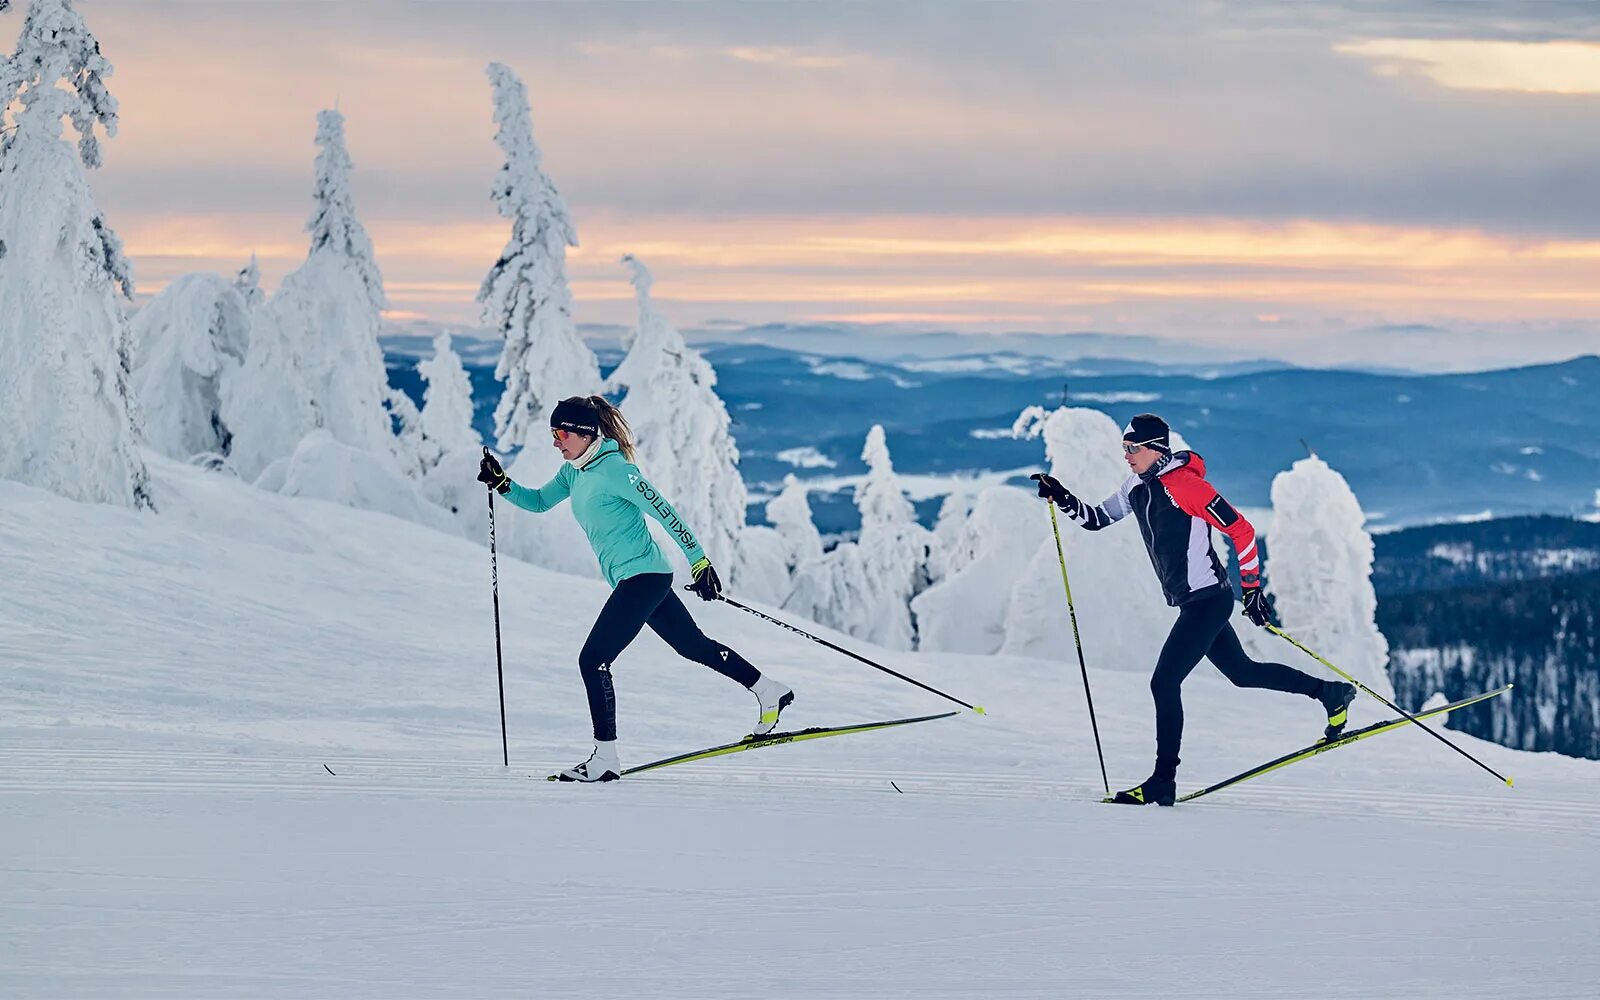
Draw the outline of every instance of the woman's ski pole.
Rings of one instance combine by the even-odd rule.
[[[498,597],[498,581],[494,503],[494,489],[487,489],[489,516],[489,538],[490,542],[497,673],[499,685],[500,714],[502,729],[503,763],[508,767],[509,763],[505,708],[500,620]],[[484,454],[489,455],[488,449],[484,448]]]
[[[797,634],[814,642],[939,696],[982,715],[987,713],[982,706],[973,705],[880,664],[857,653],[821,638],[723,595],[719,595],[719,599],[730,605]]]
[[[1319,655],[1276,626],[1270,624],[1266,627],[1275,634],[1283,638],[1333,671],[1369,696],[1381,702],[1480,767],[1500,780],[1508,786],[1514,786],[1512,779],[1499,773],[1421,721],[1392,702],[1373,691],[1355,678]]]
[[[1051,501],[1048,506],[1068,607],[1075,645],[1082,675],[1091,723],[1107,798],[1111,796],[1090,688],[1080,634],[1061,541],[1055,504]]]

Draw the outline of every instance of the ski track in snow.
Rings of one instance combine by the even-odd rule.
[[[44,745],[6,747],[7,768],[0,771],[0,794],[36,790],[43,781],[56,794],[284,791],[303,794],[383,793],[423,798],[538,793],[524,784],[544,777],[528,766],[324,754],[320,759],[174,751],[81,751]],[[1344,788],[1282,779],[1276,775],[1224,790],[1231,809],[1246,806],[1274,813],[1326,814],[1330,807],[1436,826],[1512,829],[1534,826],[1546,832],[1593,833],[1600,830],[1600,800],[1508,799],[1492,784],[1486,793],[1408,791],[1398,795],[1379,788]],[[746,787],[759,794],[774,787],[868,791],[883,794],[934,794],[943,799],[1053,799],[1091,801],[1104,791],[1080,780],[896,767],[875,772],[849,767],[821,768],[785,763],[759,765],[717,760],[676,766],[670,771],[634,777],[628,784],[669,782],[687,795],[721,795],[731,788]],[[1185,808],[1226,808],[1214,800]],[[769,748],[756,754],[786,753],[786,748]]]
[[[1600,763],[1516,751],[1449,734],[1519,783],[1508,790],[1419,733],[1387,733],[1174,809],[1106,807],[1075,662],[863,651],[990,710],[898,729],[758,750],[586,788],[541,780],[587,751],[587,722],[574,657],[605,588],[501,560],[511,767],[501,767],[484,549],[392,518],[271,495],[151,456],[160,516],[86,506],[0,482],[0,652],[0,997],[750,997],[1589,997],[1599,976]],[[644,635],[617,665],[625,765],[738,737],[754,717],[750,697]],[[784,729],[938,712],[941,702],[729,609],[695,605],[697,619],[798,690]],[[1305,743],[1321,729],[1316,706],[1282,695],[1233,689],[1203,666],[1185,686],[1184,792]],[[1089,668],[1113,787],[1147,773],[1152,726],[1146,668],[1092,649]],[[1390,714],[1358,701],[1353,728]]]

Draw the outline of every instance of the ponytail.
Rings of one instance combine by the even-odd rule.
[[[635,462],[634,443],[631,428],[621,411],[602,396],[594,395],[586,399],[599,413],[601,431],[604,437],[614,440],[627,461]]]

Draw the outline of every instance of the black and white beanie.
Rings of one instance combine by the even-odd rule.
[[[1148,413],[1136,415],[1125,428],[1123,438],[1124,442],[1152,448],[1165,454],[1170,454],[1169,426],[1161,417]]]

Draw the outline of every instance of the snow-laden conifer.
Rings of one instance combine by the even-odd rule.
[[[313,429],[326,428],[335,440],[392,462],[401,457],[389,409],[395,404],[395,392],[388,386],[378,335],[386,300],[371,243],[355,212],[350,186],[351,163],[346,146],[343,114],[329,109],[318,114],[313,211],[307,225],[311,243],[306,261],[287,278],[261,309],[259,351],[253,346],[230,399],[224,399],[224,418],[236,436],[230,461],[246,476],[253,477],[270,462],[292,454],[302,437]]]
[[[0,434],[0,475],[78,499],[142,507],[151,506],[149,477],[138,451],[137,407],[133,398],[127,321],[117,294],[131,298],[134,280],[120,242],[94,201],[85,170],[101,165],[100,133],[115,136],[118,105],[103,82],[113,71],[94,36],[68,0],[32,0],[14,55],[0,62],[0,266]],[[77,136],[76,149],[63,138],[63,121],[70,118]]]
[[[179,460],[202,454],[227,455],[232,437],[221,414],[222,385],[237,373],[248,351],[252,315],[245,290],[236,282],[210,272],[181,275],[138,311],[130,324],[133,349],[133,383],[142,410],[147,441],[153,448]]]
[[[861,458],[868,464],[868,473],[856,490],[856,504],[863,520],[857,541],[841,544],[815,565],[812,577],[797,596],[802,603],[816,606],[813,613],[819,621],[882,646],[899,649],[915,649],[918,632],[911,608],[912,599],[927,586],[927,561],[930,533],[916,521],[914,508],[904,494],[894,470],[883,428],[874,424],[867,436]]]
[[[1276,476],[1272,484],[1273,524],[1267,551],[1266,583],[1285,631],[1382,695],[1393,696],[1387,673],[1388,643],[1375,624],[1376,598],[1371,578],[1375,545],[1366,529],[1364,512],[1344,477],[1316,455],[1295,462],[1291,469]],[[1326,678],[1332,674],[1280,641],[1275,657]]]
[[[653,278],[644,264],[630,255],[623,258],[636,293],[638,320],[627,356],[608,382],[610,392],[627,391],[621,404],[637,440],[637,462],[695,532],[709,557],[725,569],[731,589],[748,589],[753,582],[740,557],[740,536],[746,520],[747,491],[737,466],[739,453],[730,433],[730,414],[715,391],[716,375],[710,364],[686,342],[651,300]]]
[[[512,231],[506,246],[484,280],[477,297],[483,324],[505,340],[495,376],[506,384],[495,414],[498,447],[508,451],[545,437],[549,412],[562,397],[595,393],[600,381],[596,358],[578,334],[572,316],[572,299],[565,272],[567,247],[577,245],[577,237],[565,203],[541,165],[542,153],[534,139],[528,98],[522,82],[505,64],[491,63],[486,70],[492,85],[496,139],[506,158],[493,186],[492,196],[500,215],[511,221]]]

